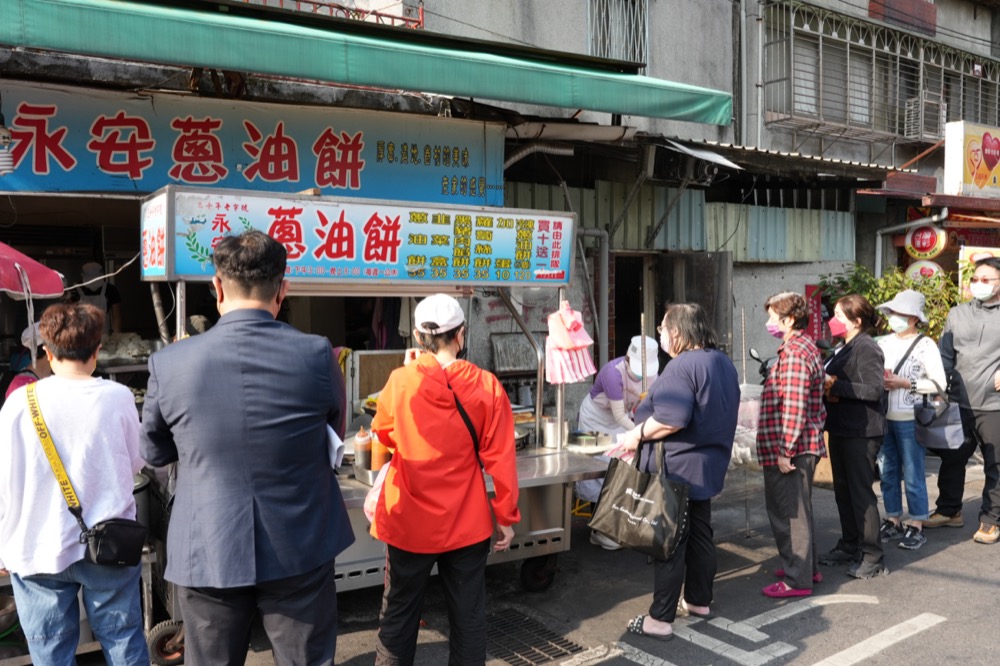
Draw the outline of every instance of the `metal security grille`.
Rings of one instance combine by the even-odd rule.
[[[646,64],[648,53],[647,45],[648,41],[647,0],[590,0],[589,15],[591,42],[591,55],[607,58]]]
[[[886,27],[793,2],[771,2],[764,7],[765,35],[763,46],[765,123],[862,140],[905,140],[928,142],[943,138],[945,122],[961,120],[990,125],[998,125],[998,90],[1000,86],[1000,63]]]
[[[568,640],[529,617],[513,609],[507,608],[491,614],[488,618],[487,643],[488,654],[513,666],[530,666],[548,663],[582,651],[583,647]]]

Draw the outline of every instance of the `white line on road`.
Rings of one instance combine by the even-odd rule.
[[[818,662],[813,666],[850,666],[861,662],[890,646],[945,621],[945,617],[929,613],[924,613],[884,631],[824,660]]]
[[[743,621],[743,624],[758,628],[786,619],[797,614],[813,608],[834,604],[851,603],[878,604],[877,596],[864,595],[832,594],[834,595],[821,595],[788,604],[766,612]]]

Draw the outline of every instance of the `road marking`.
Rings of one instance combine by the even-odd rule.
[[[617,642],[612,644],[623,652],[620,656],[626,659],[642,666],[677,666],[677,665],[645,652],[626,643]]]
[[[945,621],[945,617],[929,613],[924,613],[884,631],[843,651],[816,663],[814,666],[850,666],[861,662],[873,656],[884,649]]]
[[[810,609],[834,604],[849,603],[878,604],[878,598],[870,595],[846,595],[836,594],[832,595],[822,595],[787,604],[748,619],[742,622],[751,627],[758,628],[781,621]]]
[[[778,641],[765,645],[755,651],[748,651],[729,644],[724,641],[708,636],[685,626],[675,625],[674,633],[696,645],[744,666],[761,666],[778,657],[794,652],[796,648],[786,643]]]

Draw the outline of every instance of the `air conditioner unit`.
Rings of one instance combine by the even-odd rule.
[[[939,95],[925,93],[920,97],[909,98],[905,103],[904,136],[908,139],[922,141],[936,141],[944,138],[945,125],[947,120],[947,103],[943,101]]]

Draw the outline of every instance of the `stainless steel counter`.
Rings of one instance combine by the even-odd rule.
[[[560,484],[602,477],[607,472],[607,463],[597,460],[592,457],[562,450],[539,448],[530,448],[518,452],[517,459],[518,487],[522,489]],[[342,467],[339,471],[343,474],[338,478],[348,509],[361,508],[370,487],[351,477],[346,479],[343,473],[350,473],[350,467]],[[487,475],[487,489],[492,492],[492,480]]]
[[[538,591],[547,587],[555,573],[554,555],[570,549],[570,529],[573,481],[603,477],[606,473],[608,464],[588,456],[561,450],[533,448],[519,451],[517,457],[520,522],[514,526],[515,536],[508,551],[490,553],[488,564],[523,560],[521,579],[527,590]],[[351,468],[341,468],[340,485],[344,495],[356,542],[337,558],[335,577],[338,591],[343,591],[381,585],[384,581],[385,554],[384,545],[369,535],[369,524],[362,511],[364,499],[370,487],[349,476]],[[492,482],[487,475],[487,487],[492,492]]]

